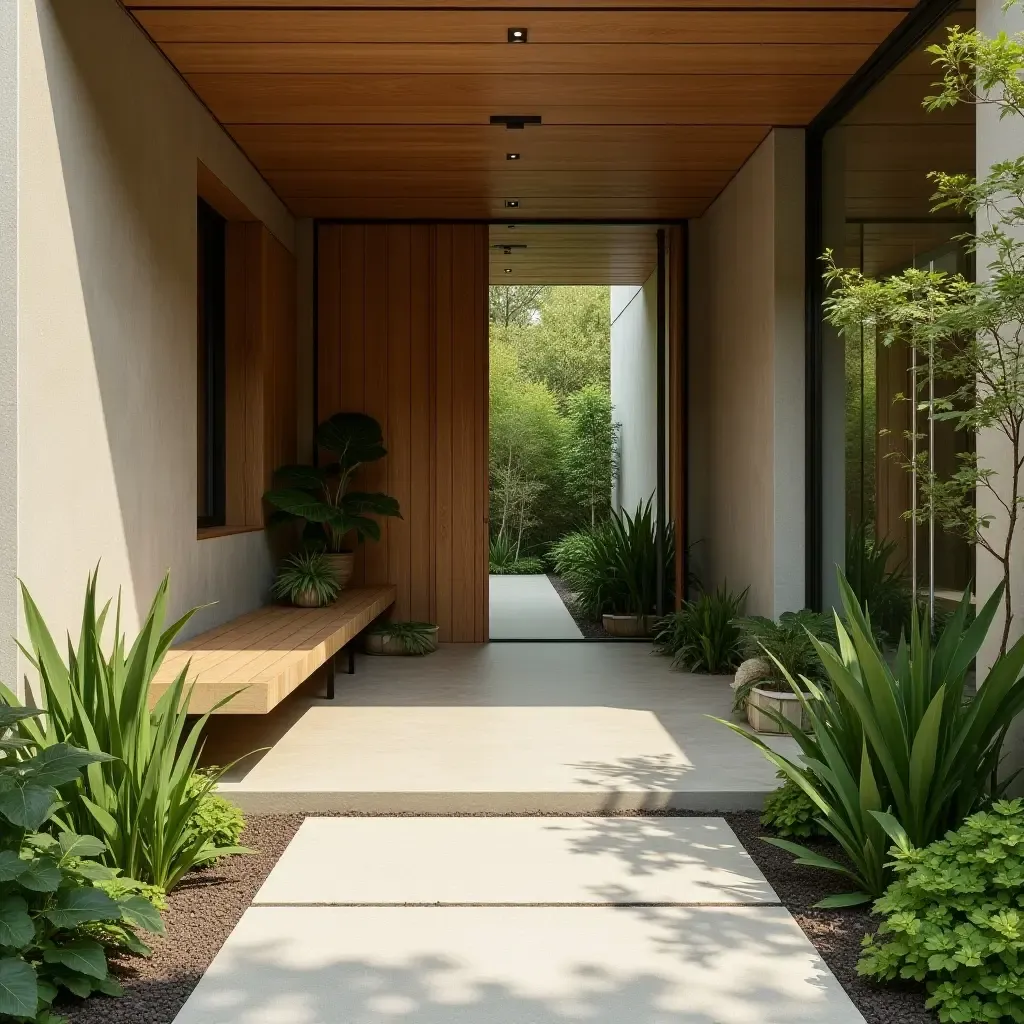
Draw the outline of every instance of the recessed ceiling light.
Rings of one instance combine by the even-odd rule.
[[[505,268],[504,271],[505,274],[511,274],[512,272],[512,268]]]
[[[521,159],[521,154],[517,152],[506,152],[506,159],[512,161],[517,161]]]
[[[518,226],[514,224],[510,224],[506,226],[509,230],[513,230]]]
[[[515,199],[505,199],[504,204],[505,208],[518,208],[520,204],[519,200]]]
[[[524,43],[528,41],[528,29],[524,27],[509,27],[507,38],[509,43]]]

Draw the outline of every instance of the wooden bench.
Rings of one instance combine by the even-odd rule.
[[[346,589],[335,604],[322,608],[311,609],[277,606],[263,608],[216,627],[169,650],[150,688],[150,705],[154,705],[189,661],[188,683],[196,682],[188,711],[203,714],[229,694],[242,690],[235,698],[217,710],[217,714],[266,714],[327,662],[336,656],[395,601],[396,587],[388,586]],[[334,665],[328,677],[327,698],[334,696]]]

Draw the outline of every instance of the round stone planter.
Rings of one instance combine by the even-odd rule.
[[[338,553],[327,552],[324,557],[334,571],[338,581],[340,589],[344,589],[351,579],[354,568],[354,554],[346,552]]]
[[[378,633],[368,633],[365,638],[365,650],[368,655],[382,655],[405,656],[410,654],[401,637]],[[438,646],[438,626],[433,626],[432,637],[428,648],[424,654],[436,651]]]
[[[314,608],[321,607],[321,603],[315,591],[310,588],[294,593],[291,597],[291,603],[297,607],[308,608]]]
[[[768,715],[764,713],[765,708],[774,711],[804,731],[810,730],[810,723],[797,696],[791,691],[775,691],[756,686],[751,690],[747,700],[746,709],[748,723],[757,733],[776,734],[784,733],[784,729]]]
[[[602,624],[605,631],[612,636],[625,637],[650,637],[653,633],[656,616],[649,616],[603,614],[602,619]]]

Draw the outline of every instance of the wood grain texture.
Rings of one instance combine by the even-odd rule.
[[[363,474],[357,485],[387,491],[399,500],[404,518],[383,521],[381,542],[365,544],[357,561],[359,579],[369,585],[388,581],[396,586],[395,616],[437,622],[444,642],[481,642],[487,639],[487,503],[486,228],[482,225],[395,224],[322,225],[319,230],[319,418],[337,411],[366,411],[381,421],[390,455]]]
[[[317,610],[277,606],[263,608],[226,623],[170,649],[150,686],[149,699],[152,708],[182,672],[186,672],[187,686],[194,684],[188,706],[190,712],[199,714],[211,711],[220,700],[238,694],[215,714],[267,714],[395,602],[395,588],[390,586],[346,589],[334,604]]]

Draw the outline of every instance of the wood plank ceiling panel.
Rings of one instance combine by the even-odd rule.
[[[558,0],[545,10],[524,9],[520,0],[444,0],[334,0],[125,0],[126,6],[298,217],[433,220],[543,220],[671,221],[700,215],[774,126],[805,126],[903,19],[915,0]],[[492,115],[538,115],[544,124],[516,132],[488,123]],[[576,249],[545,247],[556,268],[581,257]],[[623,274],[640,272],[612,260],[592,269]],[[526,43],[508,41],[513,28],[528,30]],[[907,75],[926,75],[929,69],[916,63]]]

